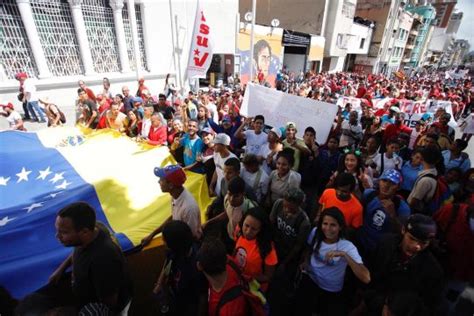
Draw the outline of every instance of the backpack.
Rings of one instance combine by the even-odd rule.
[[[247,303],[248,315],[257,316],[267,316],[269,312],[268,304],[265,298],[255,284],[259,284],[253,279],[249,279],[242,275],[241,270],[235,262],[231,260],[228,260],[227,264],[237,273],[240,279],[240,284],[233,287],[224,292],[219,301],[216,307],[215,316],[219,316],[220,311],[223,306],[228,303],[242,296],[244,296],[246,303]]]
[[[425,206],[421,213],[426,215],[431,216],[443,206],[453,201],[453,196],[451,191],[446,181],[443,177],[436,176],[432,174],[425,174],[420,178],[428,177],[436,180],[437,182],[435,192],[433,196],[427,204],[425,201]]]

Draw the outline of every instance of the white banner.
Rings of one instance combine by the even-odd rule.
[[[409,100],[400,100],[400,107],[402,112],[406,113],[405,122],[406,125],[412,128],[414,128],[416,121],[418,121],[422,118],[424,114],[429,114],[433,118],[435,113],[438,108],[444,108],[447,113],[451,114],[451,121],[447,124],[456,129],[457,125],[453,115],[451,103],[450,101],[432,100],[415,101]]]
[[[322,144],[326,142],[328,136],[338,110],[337,105],[288,94],[259,85],[249,84],[246,89],[243,102],[240,111],[241,115],[253,117],[259,114],[265,116],[265,124],[277,127],[283,127],[290,121],[295,123],[298,128],[298,135],[302,136],[306,127],[312,126],[317,132],[316,138],[318,143]]]
[[[351,110],[359,112],[361,112],[361,99],[359,98],[346,96],[342,96],[340,97],[339,97],[336,104],[342,108],[343,109],[345,109],[346,104],[350,103],[351,105]]]
[[[205,78],[208,69],[212,61],[213,49],[211,38],[211,29],[206,20],[202,6],[198,1],[196,13],[194,29],[192,37],[191,46],[187,70],[188,78]]]

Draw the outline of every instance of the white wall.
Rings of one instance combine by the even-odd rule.
[[[369,27],[361,24],[353,23],[351,27],[350,35],[351,34],[348,44],[347,54],[368,54],[371,38],[372,33],[372,29]],[[360,48],[361,39],[365,39],[364,44],[362,48]]]
[[[344,2],[351,3],[355,8],[356,2],[355,0],[329,0],[328,3],[328,12],[326,20],[325,39],[326,37],[325,52],[325,57],[334,56],[338,56],[345,57],[347,53],[347,49],[342,49],[337,46],[337,42],[338,34],[344,34],[347,38],[350,33],[353,22],[353,17],[349,18],[342,14],[342,11]]]
[[[187,65],[191,37],[193,31],[197,0],[136,0],[141,6],[147,62],[150,72],[144,71],[140,74],[145,77],[147,85],[153,94],[162,93],[165,75],[170,73],[172,77],[171,81],[184,77],[185,70]],[[108,77],[111,81],[113,93],[121,93],[121,85],[128,84],[133,94],[136,90],[136,72],[124,73],[118,73],[98,74],[91,76],[54,77],[35,81],[40,95],[48,95],[51,100],[61,105],[72,106],[77,96],[77,82],[80,78],[85,81],[94,91],[98,91],[103,77]],[[238,0],[200,0],[211,30],[215,53],[235,54],[236,22],[238,11]],[[0,81],[0,102],[13,102],[19,106],[16,96],[18,92],[18,82],[14,80]],[[179,58],[180,72],[174,64],[172,33],[179,35],[174,38],[179,40]],[[176,32],[175,16],[178,16],[178,32]]]

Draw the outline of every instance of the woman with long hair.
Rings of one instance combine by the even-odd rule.
[[[140,134],[142,125],[142,122],[139,115],[138,110],[134,109],[135,110],[131,110],[127,113],[128,119],[128,124],[126,134],[130,137],[136,137]]]
[[[199,131],[201,131],[206,127],[208,126],[209,111],[205,105],[204,104],[200,104],[198,108],[197,118]]]
[[[360,199],[362,197],[362,193],[364,189],[373,187],[373,182],[370,168],[365,168],[365,165],[363,161],[361,152],[358,150],[349,150],[345,149],[343,156],[340,158],[337,171],[332,175],[326,187],[331,189],[334,185],[334,181],[337,175],[344,172],[351,174],[354,176],[356,182],[356,186],[354,194]]]
[[[312,230],[307,240],[308,249],[305,254],[302,268],[301,279],[297,293],[294,314],[300,316],[311,315],[316,310],[319,315],[347,315],[346,305],[342,293],[347,265],[349,266],[356,277],[365,284],[370,283],[370,273],[363,263],[357,249],[352,242],[345,239],[346,226],[343,213],[337,208],[332,207],[324,210],[321,214],[317,227]]]
[[[267,213],[259,207],[255,207],[248,210],[244,215],[236,231],[235,239],[236,243],[234,251],[234,257],[236,261],[241,268],[244,274],[258,281],[261,285],[262,290],[266,290],[278,263],[276,251],[273,242],[271,224]]]

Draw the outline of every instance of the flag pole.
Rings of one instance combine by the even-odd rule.
[[[252,16],[251,27],[250,46],[250,63],[251,63],[250,67],[250,71],[249,82],[253,82],[254,73],[253,55],[254,57],[254,32],[256,16],[256,0],[252,0]]]

